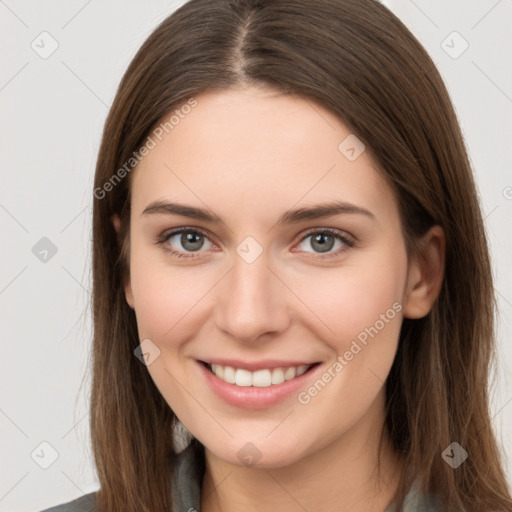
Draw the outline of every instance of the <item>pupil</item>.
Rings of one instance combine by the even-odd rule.
[[[187,233],[183,233],[181,239],[182,246],[188,250],[195,251],[201,248],[203,244],[204,240],[203,241],[202,236],[194,233],[189,232]],[[187,244],[191,244],[191,246],[187,246]]]
[[[317,234],[313,239],[312,246],[316,243],[320,244],[316,247],[314,247],[316,250],[317,248],[319,252],[326,252],[332,249],[334,241],[333,237],[331,235],[325,234]],[[330,239],[330,243],[325,241],[326,238]]]

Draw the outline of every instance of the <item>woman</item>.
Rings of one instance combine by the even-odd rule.
[[[427,53],[401,22],[377,1],[319,0],[192,0],[177,10],[153,32],[132,61],[120,85],[106,124],[95,176],[93,232],[94,371],[91,401],[91,434],[101,490],[52,510],[142,511],[323,510],[339,511],[446,510],[473,511],[510,510],[512,505],[490,420],[487,381],[493,347],[494,298],[487,244],[473,178],[457,120],[445,86]],[[181,453],[172,431],[184,426],[190,442]]]

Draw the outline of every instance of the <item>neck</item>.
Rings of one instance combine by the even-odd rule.
[[[358,512],[383,511],[392,503],[397,488],[400,465],[388,438],[384,435],[380,464],[380,472],[378,472],[378,451],[381,429],[376,428],[375,419],[380,418],[379,426],[383,424],[383,409],[382,405],[375,410],[333,442],[285,467],[269,468],[245,467],[231,464],[217,457],[205,447],[205,459],[206,465],[201,494],[201,512],[233,512],[241,510],[249,512],[278,509],[282,512],[290,512],[300,510],[315,510],[343,512]]]

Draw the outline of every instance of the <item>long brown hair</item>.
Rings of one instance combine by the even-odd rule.
[[[396,16],[375,0],[190,0],[161,23],[141,47],[123,77],[107,119],[96,168],[93,221],[93,307],[94,325],[91,423],[92,446],[101,487],[98,496],[99,510],[111,512],[171,510],[169,479],[176,451],[171,434],[175,415],[156,388],[147,370],[133,354],[139,343],[135,315],[126,302],[123,283],[129,268],[130,172],[136,164],[132,157],[164,115],[207,90],[243,86],[269,86],[284,94],[295,94],[319,103],[337,115],[363,143],[396,193],[409,257],[418,254],[417,240],[435,223],[443,228],[447,239],[445,276],[440,294],[429,315],[419,320],[404,319],[396,358],[386,383],[387,399],[386,427],[404,468],[397,504],[416,480],[423,491],[435,494],[447,509],[473,512],[512,509],[512,504],[490,419],[488,378],[494,353],[494,295],[487,243],[473,177],[457,118],[440,74],[422,46]],[[470,455],[456,470],[443,461],[442,452],[456,440]],[[111,221],[113,213],[122,219],[119,239]]]

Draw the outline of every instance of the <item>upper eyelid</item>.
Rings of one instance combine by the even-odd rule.
[[[212,238],[209,233],[201,228],[194,227],[190,227],[184,226],[186,227],[175,228],[164,232],[159,238],[167,240],[173,236],[186,232],[196,232],[204,236],[209,239],[212,243],[216,243],[210,238]]]

